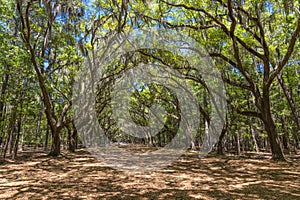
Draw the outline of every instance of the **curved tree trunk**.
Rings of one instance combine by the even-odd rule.
[[[228,126],[228,124],[227,119],[223,127],[223,128],[219,137],[219,139],[217,147],[217,154],[221,155],[225,155],[224,154],[223,139],[226,134]]]

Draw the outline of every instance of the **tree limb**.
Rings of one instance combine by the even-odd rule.
[[[275,78],[279,74],[290,58],[294,50],[295,45],[298,38],[299,38],[300,30],[300,17],[298,17],[298,20],[296,29],[291,38],[290,43],[288,47],[288,50],[284,57],[282,61],[280,61],[276,70],[272,73],[267,82],[267,86],[270,86]]]

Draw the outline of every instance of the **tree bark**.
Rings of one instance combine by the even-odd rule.
[[[264,112],[262,114],[262,119],[264,123],[266,132],[268,133],[268,137],[271,149],[272,155],[272,159],[274,160],[278,160],[285,161],[285,158],[281,147],[280,142],[276,129],[275,123],[271,115],[270,108],[270,106],[268,106],[267,107],[268,103],[267,101],[263,103],[265,103],[267,104],[266,106],[263,107]]]
[[[69,125],[67,126],[68,132],[68,150],[71,152],[75,152],[75,150],[77,147],[78,142],[77,141],[78,137],[77,134],[77,130],[73,122],[72,121],[71,125]]]
[[[288,130],[285,124],[285,116],[283,116],[281,117],[282,125],[282,129],[284,132],[283,137],[282,135],[283,139],[283,145],[284,151],[285,151],[289,153],[290,146],[289,137]]]
[[[224,123],[223,128],[219,137],[219,139],[217,147],[217,154],[221,155],[225,155],[224,154],[223,139],[226,134],[228,127],[228,123],[226,119],[225,125]]]
[[[40,136],[41,128],[41,124],[42,116],[43,112],[39,111],[37,125],[35,137],[35,149],[37,149],[39,145],[40,144],[37,144],[38,139]]]
[[[286,161],[282,150],[275,123],[271,113],[270,94],[270,86],[266,84],[266,81],[263,86],[262,96],[257,97],[258,93],[255,97],[255,103],[257,107],[260,111],[260,117],[262,120],[264,125],[265,131],[266,131],[268,136],[269,142],[271,148],[272,158],[274,160]],[[268,75],[265,75],[264,80],[268,80]]]
[[[49,132],[49,127],[47,124],[46,133],[44,146],[44,150],[45,152],[48,148]]]
[[[14,106],[12,109],[11,114],[12,116],[10,117],[9,124],[8,135],[6,140],[6,144],[5,145],[3,158],[5,159],[7,151],[8,151],[10,155],[11,155],[13,147],[14,135],[15,126],[15,122],[17,117],[17,106]]]
[[[55,129],[51,131],[52,133],[52,141],[50,153],[47,155],[51,156],[55,156],[55,157],[59,155],[60,155],[60,147],[61,143],[60,136],[60,131],[59,129],[55,127]]]
[[[12,158],[13,159],[14,159],[18,156],[17,155],[19,144],[19,140],[21,131],[22,123],[22,115],[23,114],[19,113],[19,118],[17,124],[17,134],[15,142],[14,147]],[[22,105],[22,102],[21,103]]]
[[[0,102],[0,122],[2,122],[4,114],[4,105],[5,103],[3,97],[6,92],[7,87],[9,78],[9,74],[7,73],[5,73],[3,79],[2,88],[1,86]],[[7,65],[6,67],[9,72],[9,68]]]
[[[240,155],[241,151],[240,142],[240,131],[239,129],[235,137],[236,143],[236,151],[237,155]]]
[[[252,138],[254,144],[255,150],[258,154],[259,151],[259,147],[255,136],[255,133],[253,125],[252,119],[250,119],[250,130]]]
[[[5,116],[5,103],[4,96],[6,92],[9,79],[9,74],[7,73],[5,73],[3,79],[2,88],[1,86],[0,101],[0,133],[3,133],[4,128],[4,124],[1,122],[4,122]],[[5,135],[0,134],[0,138],[1,136],[2,138],[3,139]],[[8,65],[7,67],[6,65],[7,69],[8,71],[9,69]],[[0,146],[1,148],[1,143]]]
[[[161,137],[161,133],[160,131],[157,135],[157,145],[158,147],[162,147]]]
[[[300,147],[299,142],[299,137],[297,132],[293,130],[292,129],[292,133],[294,141],[294,151],[296,155],[298,152],[298,148]]]
[[[21,151],[24,151],[25,141],[25,132],[22,133],[21,142]],[[26,121],[25,119],[24,121]]]

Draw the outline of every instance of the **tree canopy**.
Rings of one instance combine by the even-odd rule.
[[[221,153],[233,150],[239,153],[243,151],[270,151],[274,160],[285,160],[284,153],[295,152],[300,148],[300,81],[299,43],[300,27],[300,5],[298,1],[284,0],[243,1],[221,0],[209,1],[205,0],[181,1],[159,0],[148,1],[108,0],[81,1],[77,0],[68,1],[42,0],[38,1],[26,0],[1,0],[0,13],[0,115],[1,158],[9,155],[16,156],[19,148],[29,146],[42,147],[53,156],[59,156],[61,148],[73,151],[85,141],[78,134],[74,121],[76,117],[72,111],[73,101],[73,90],[76,74],[87,66],[87,62],[94,62],[105,40],[136,29],[172,30],[188,36],[205,49],[218,70],[225,85],[227,110],[223,128],[219,134],[219,143],[215,147]],[[154,104],[160,104],[165,111],[163,128],[155,135],[145,134],[144,138],[134,137],[124,133],[119,127],[112,110],[113,87],[122,74],[140,63],[155,63],[166,66],[184,76],[194,89],[200,106],[199,126],[196,134],[191,141],[190,148],[195,149],[200,147],[208,133],[211,117],[213,100],[200,72],[193,68],[192,61],[161,49],[148,49],[144,48],[121,56],[104,72],[105,76],[97,85],[95,106],[99,123],[111,142],[120,142],[150,145],[162,147],[169,143],[177,133],[181,118],[181,112],[177,97],[169,89],[157,84],[146,84],[131,92],[129,113],[134,122],[142,126],[149,125],[149,108]]]

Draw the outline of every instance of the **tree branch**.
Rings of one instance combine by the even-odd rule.
[[[287,52],[284,57],[282,61],[280,61],[276,70],[272,73],[267,82],[267,86],[270,86],[275,78],[279,74],[290,58],[294,50],[295,45],[300,33],[300,17],[298,17],[297,26],[295,32],[293,34],[289,44]]]
[[[247,85],[244,84],[239,82],[235,82],[228,78],[223,75],[222,78],[223,81],[233,86],[241,88],[247,90],[251,92],[253,90],[251,86]]]
[[[201,8],[197,8],[185,5],[186,4],[175,4],[167,2],[163,0],[162,1],[162,2],[170,6],[181,8],[186,8],[184,9],[195,11],[204,13],[205,15],[214,21],[218,24],[225,34],[231,37],[230,32],[223,23],[211,14],[205,10]],[[257,57],[262,60],[264,59],[264,55],[263,55],[256,51],[248,45],[241,39],[239,37],[235,36],[236,40],[249,52]]]
[[[57,122],[57,126],[59,129],[62,125],[63,127],[63,120],[67,112],[72,105],[72,101],[69,101],[64,107],[62,111],[60,116],[59,117],[58,121]]]
[[[262,114],[258,112],[252,111],[243,111],[237,110],[237,113],[243,115],[251,117],[261,118],[260,119],[262,118]]]
[[[142,16],[144,17],[160,23],[165,24],[170,27],[173,28],[190,28],[196,30],[201,30],[217,27],[217,25],[213,25],[201,26],[195,26],[188,24],[180,24],[176,25],[169,22],[165,20],[161,19],[156,19],[152,17],[145,15]]]

